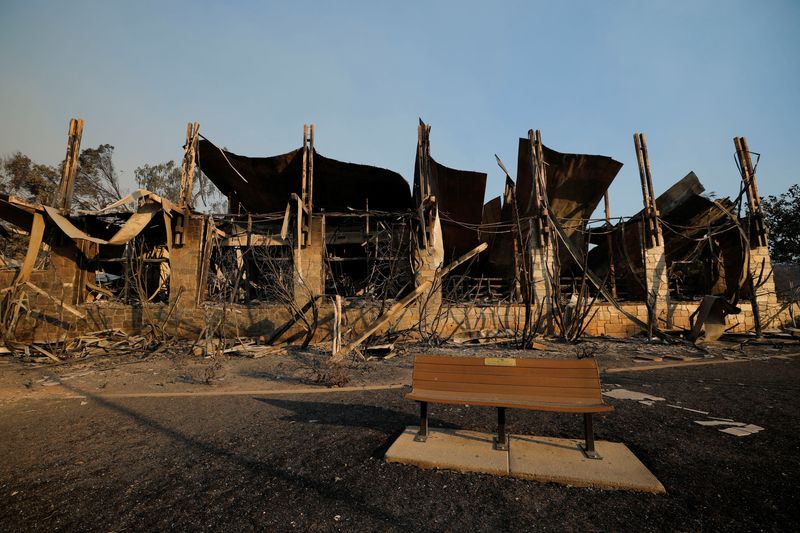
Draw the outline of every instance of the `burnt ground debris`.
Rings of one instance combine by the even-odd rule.
[[[40,530],[315,530],[319,531],[428,530],[795,530],[800,518],[795,502],[800,474],[797,399],[800,359],[781,356],[759,361],[604,374],[604,387],[620,386],[667,398],[649,407],[633,401],[608,399],[617,410],[596,420],[597,438],[624,442],[664,484],[669,494],[662,496],[576,488],[481,475],[427,470],[384,462],[381,456],[405,426],[416,423],[416,405],[403,399],[404,389],[310,394],[120,398],[101,397],[106,389],[81,390],[86,384],[73,382],[66,387],[87,398],[4,400],[0,406],[0,494],[0,529],[7,531]],[[573,416],[512,410],[509,414],[510,432],[561,437],[579,437],[581,420]],[[437,405],[431,412],[431,425],[493,431],[494,415],[489,409]],[[761,433],[739,438],[693,423],[704,416],[665,405],[677,405],[765,427]]]

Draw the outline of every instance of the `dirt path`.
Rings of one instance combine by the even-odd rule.
[[[633,339],[629,340],[595,339],[574,345],[543,340],[541,350],[522,351],[507,347],[491,346],[451,345],[427,348],[413,345],[400,345],[391,359],[349,360],[343,369],[327,367],[329,353],[322,349],[287,348],[276,354],[257,359],[230,356],[199,358],[185,355],[186,350],[153,354],[147,352],[82,360],[67,360],[62,364],[27,364],[10,357],[0,357],[0,403],[26,399],[69,398],[76,397],[75,388],[106,397],[160,397],[245,395],[280,390],[326,391],[332,384],[338,387],[389,387],[410,384],[414,353],[433,353],[482,357],[560,357],[595,356],[604,371],[609,373],[755,360],[778,357],[800,356],[800,342],[754,341],[718,343],[706,353],[686,345],[670,345]],[[691,359],[686,361],[676,360],[683,357]]]

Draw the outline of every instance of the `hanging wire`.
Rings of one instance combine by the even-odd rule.
[[[197,133],[200,137],[208,142],[213,146],[219,150],[225,160],[231,168],[245,183],[249,183],[247,179],[245,179],[243,175],[237,170],[229,160],[226,155],[224,150],[220,148],[207,138],[201,134]]]

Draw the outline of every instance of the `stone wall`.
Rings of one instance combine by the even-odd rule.
[[[654,315],[660,323],[664,323],[667,327],[671,327],[670,320],[672,316],[669,305],[669,291],[665,250],[663,243],[663,237],[659,231],[659,241],[663,244],[653,246],[645,250],[644,255],[644,260],[647,289],[648,302],[653,306]],[[644,321],[647,322],[647,315],[645,311],[645,316]]]
[[[750,255],[750,269],[753,279],[756,284],[755,293],[759,308],[767,308],[776,305],[778,301],[774,278],[774,274],[771,260],[767,246],[762,246],[751,250]]]
[[[142,332],[152,324],[160,325],[166,322],[166,328],[182,337],[195,339],[206,325],[220,324],[226,337],[269,337],[275,329],[290,320],[290,309],[279,305],[261,305],[257,306],[198,304],[206,287],[198,281],[201,268],[203,233],[205,229],[205,217],[189,216],[184,224],[184,245],[173,247],[170,259],[170,303],[181,290],[183,294],[178,304],[126,305],[101,301],[76,305],[85,317],[79,318],[45,296],[26,290],[23,302],[25,311],[20,316],[15,333],[20,340],[54,341],[93,331],[116,328],[132,333]],[[468,305],[440,306],[441,298],[427,299],[409,307],[386,328],[414,336],[430,334],[432,330],[445,337],[458,332],[505,329],[520,330],[523,322],[524,306],[516,304],[490,307]],[[79,250],[70,242],[53,247],[51,266],[47,271],[34,271],[29,279],[53,297],[71,304],[81,301],[80,293],[86,273],[79,270]],[[689,318],[700,302],[668,302],[663,247],[654,247],[646,251],[646,263],[650,294],[654,298],[659,329],[690,329]],[[784,325],[794,325],[791,316],[800,315],[797,305],[782,305],[777,299],[768,252],[766,247],[754,250],[751,257],[751,268],[755,278],[762,274],[764,281],[757,290],[757,300],[764,329],[774,329]],[[315,216],[311,221],[309,245],[295,252],[295,260],[301,271],[304,286],[295,290],[301,304],[307,303],[310,293],[321,294],[324,290],[324,218]],[[623,337],[640,334],[639,327],[610,304],[600,303],[595,306],[592,318],[585,331],[591,336]],[[344,322],[342,330],[346,338],[352,338],[378,316],[380,306],[357,299],[344,300]],[[329,298],[319,298],[319,326],[314,341],[330,340],[333,313]],[[740,302],[741,314],[727,316],[731,332],[753,331],[754,319],[750,302]],[[440,249],[429,256],[418,257],[417,284],[432,278],[442,260]],[[536,257],[537,279],[546,280],[545,269],[551,266],[552,254],[543,249]],[[644,302],[623,304],[625,311],[647,323],[648,309]],[[0,271],[0,286],[9,287],[13,281],[16,271]],[[285,337],[291,342],[302,341],[302,328],[296,324]],[[550,297],[546,288],[537,283],[537,297],[546,303]],[[442,242],[440,229],[435,236],[435,241]]]
[[[205,217],[192,215],[184,217],[183,240],[184,244],[173,246],[170,252],[170,301],[175,298],[181,293],[181,305],[193,305],[199,301],[199,291],[206,289],[199,282],[202,254],[203,233],[205,228]]]
[[[139,333],[146,330],[149,324],[162,325],[170,308],[170,304],[155,304],[135,306],[106,302],[95,302],[77,306],[87,317],[79,319],[43,297],[35,295],[30,297],[35,313],[22,315],[17,328],[17,339],[50,342],[89,332],[115,328],[131,333]],[[289,310],[281,305],[262,305],[251,307],[240,305],[205,305],[201,306],[177,305],[172,312],[165,328],[183,338],[194,340],[206,324],[221,324],[221,330],[226,337],[268,337],[291,317]],[[515,304],[489,307],[466,305],[450,306],[442,309],[436,325],[437,333],[443,336],[472,331],[505,329],[520,330],[524,319],[524,306]],[[586,335],[622,338],[640,334],[640,328],[610,304],[600,303],[595,306],[596,311],[586,330]],[[343,301],[343,330],[346,338],[352,338],[378,316],[380,305],[353,299]],[[411,338],[420,336],[419,307],[411,305],[383,330],[405,331]],[[682,302],[669,305],[668,311],[674,328],[690,329],[689,318],[700,302]],[[753,314],[749,302],[739,302],[742,313],[726,317],[731,332],[754,331]],[[314,342],[328,342],[331,336],[333,308],[328,298],[319,307],[319,323]],[[764,330],[775,329],[783,325],[793,325],[789,309],[776,305],[761,314],[765,320]],[[644,303],[625,303],[622,308],[646,323],[648,310]],[[291,342],[301,342],[304,330],[297,324],[284,337]],[[800,316],[800,307],[793,303],[792,310],[795,316]],[[658,327],[665,328],[667,323],[661,320]]]
[[[302,247],[294,249],[295,281],[295,298],[301,308],[314,295],[323,294],[325,286],[324,261],[325,249],[325,226],[322,217],[312,217],[309,223],[308,243]]]

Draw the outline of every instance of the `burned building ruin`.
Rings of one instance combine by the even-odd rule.
[[[789,323],[792,308],[777,298],[753,162],[744,137],[734,139],[742,185],[736,198],[710,199],[693,171],[657,197],[644,134],[634,135],[644,209],[630,217],[610,219],[608,190],[623,164],[608,156],[562,153],[544,145],[540,131],[519,139],[516,178],[497,159],[506,181],[504,195],[484,202],[488,174],[446,167],[431,156],[430,126],[419,121],[413,183],[391,170],[326,158],[315,149],[314,126],[305,127],[301,148],[272,157],[247,157],[225,150],[200,134],[196,122],[187,128],[181,179],[181,200],[176,203],[141,189],[98,211],[80,213],[70,206],[83,121],[72,121],[59,196],[54,205],[35,204],[8,194],[0,196],[1,232],[26,236],[27,248],[16,261],[5,253],[1,270],[3,338],[55,342],[83,332],[114,328],[133,332],[156,326],[189,338],[212,335],[259,338],[266,343],[317,342],[342,337],[341,357],[370,339],[435,336],[440,339],[497,332],[514,336],[558,335],[572,340],[583,335],[621,337],[643,332],[652,336],[684,331],[693,340],[703,331],[708,339],[729,331],[759,331]],[[191,185],[201,171],[228,200],[227,213],[204,214],[192,209]],[[591,219],[603,201],[606,217]]]

